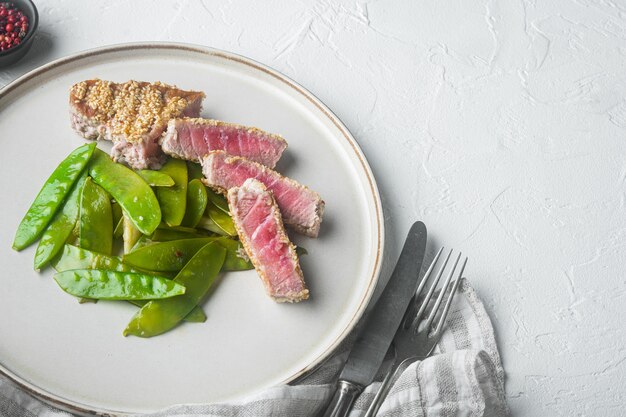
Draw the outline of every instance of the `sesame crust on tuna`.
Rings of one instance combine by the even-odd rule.
[[[260,266],[260,262],[252,249],[247,235],[239,221],[233,216],[233,222],[238,233],[239,238],[248,256],[265,285],[268,295],[277,302],[288,302],[292,303],[302,301],[309,298],[309,291],[304,280],[302,271],[300,267],[295,245],[290,241],[285,231],[281,215],[272,192],[269,190],[259,181],[252,179],[245,182],[253,182],[255,187],[259,187],[268,195],[271,200],[271,210],[274,221],[277,223],[280,234],[280,241],[288,245],[291,259],[294,263],[294,270],[301,280],[303,288],[300,292],[283,295],[275,295],[270,292],[268,283],[269,279],[264,271]],[[239,189],[249,186],[245,183],[240,187],[233,187],[226,193],[227,199],[231,213],[236,213],[237,209],[236,204],[237,196]]]
[[[189,104],[205,97],[203,92],[185,91],[160,82],[152,83],[131,80],[124,83],[117,83],[96,79],[79,82],[70,88],[70,106],[73,113],[77,113],[90,120],[92,124],[106,124],[108,127],[110,139],[123,138],[130,143],[140,142],[146,135],[159,129],[164,129],[170,119],[181,116]]]

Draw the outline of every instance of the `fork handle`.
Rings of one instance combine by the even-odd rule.
[[[381,405],[392,385],[391,382],[392,379],[395,375],[396,368],[392,364],[392,369],[388,372],[382,382],[380,387],[368,409],[364,417],[374,417],[377,413]]]
[[[410,357],[398,363],[394,361],[390,369],[383,380],[379,389],[368,409],[366,413],[363,417],[373,417],[377,414],[379,409],[391,388],[401,374],[411,363],[415,362],[418,358],[414,357]]]
[[[362,390],[362,387],[356,384],[343,380],[338,380],[338,386],[330,403],[323,415],[323,417],[346,417],[350,412],[352,405],[356,398]]]

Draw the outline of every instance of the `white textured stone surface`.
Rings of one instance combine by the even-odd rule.
[[[243,54],[278,69],[310,89],[339,115],[360,142],[377,177],[385,205],[388,238],[386,270],[390,270],[411,221],[422,218],[428,225],[433,245],[443,244],[464,250],[470,257],[467,274],[485,301],[495,326],[507,376],[507,395],[515,416],[587,416],[622,415],[626,396],[626,331],[623,321],[626,311],[626,214],[626,2],[618,0],[370,1],[274,1],[252,2],[222,1],[120,1],[39,0],[40,31],[32,52],[16,67],[0,70],[0,87],[38,65],[73,52],[114,43],[157,40],[196,43]]]

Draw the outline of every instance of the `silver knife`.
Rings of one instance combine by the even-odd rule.
[[[387,284],[375,306],[368,316],[351,351],[340,376],[337,389],[323,416],[328,417],[342,417],[347,416],[355,399],[364,387],[372,383],[398,328],[407,307],[418,285],[418,281],[426,246],[427,234],[425,225],[421,222],[415,222],[410,229],[400,256],[393,272]]]

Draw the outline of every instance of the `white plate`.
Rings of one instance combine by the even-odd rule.
[[[382,211],[376,184],[362,152],[344,125],[312,94],[276,71],[243,57],[217,50],[177,44],[130,44],[97,49],[56,61],[25,75],[0,91],[1,176],[0,233],[0,372],[54,404],[80,412],[122,413],[147,412],[178,403],[199,403],[235,399],[299,377],[324,360],[359,320],[370,298],[378,278],[384,241]],[[269,299],[254,271],[225,274],[213,294],[202,305],[209,319],[203,324],[184,324],[169,333],[150,339],[122,336],[122,331],[136,308],[126,303],[103,302],[82,305],[58,288],[49,269],[37,274],[32,267],[34,245],[18,254],[10,249],[15,229],[48,175],[71,150],[85,142],[69,129],[68,88],[77,81],[96,77],[116,81],[132,79],[169,82],[182,88],[206,91],[203,116],[251,125],[284,135],[290,146],[276,169],[318,191],[327,203],[319,239],[293,238],[310,252],[300,260],[312,298],[299,304],[278,304]]]

